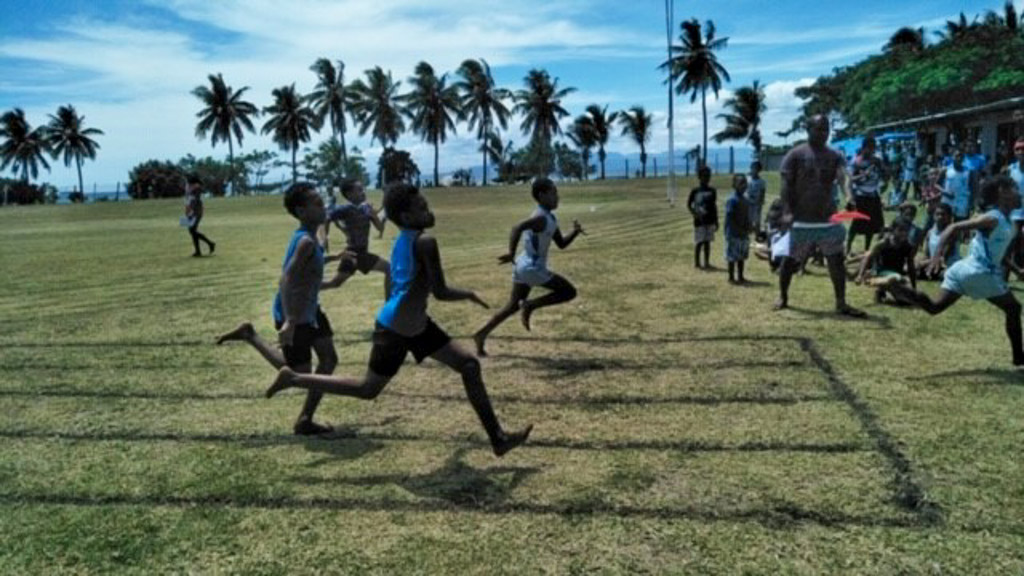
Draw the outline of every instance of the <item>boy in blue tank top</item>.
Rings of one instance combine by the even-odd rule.
[[[288,212],[300,221],[300,226],[293,234],[285,254],[279,288],[272,305],[272,312],[279,339],[280,349],[273,347],[259,336],[251,323],[246,322],[217,339],[218,346],[229,341],[242,341],[252,345],[276,370],[287,366],[297,372],[310,372],[312,368],[312,354],[315,350],[318,360],[316,370],[317,374],[331,374],[337,365],[338,357],[333,342],[333,334],[330,322],[319,306],[319,291],[339,287],[350,275],[339,269],[354,264],[354,256],[346,254],[337,273],[331,281],[323,282],[324,252],[316,237],[316,232],[326,217],[323,201],[312,184],[299,182],[289,187],[284,196],[284,205]],[[322,392],[310,391],[294,427],[294,433],[300,435],[312,435],[332,432],[331,427],[313,422],[313,415],[322,397]]]
[[[983,204],[989,210],[971,219],[949,225],[942,233],[930,265],[932,272],[940,269],[943,264],[945,249],[960,233],[975,231],[968,256],[948,267],[937,299],[933,300],[923,293],[896,284],[889,289],[933,315],[942,313],[965,295],[975,299],[984,299],[1004,311],[1006,332],[1011,345],[1013,365],[1024,366],[1024,349],[1021,330],[1021,306],[1007,285],[1003,269],[1003,261],[1016,234],[1016,229],[1010,221],[1010,213],[1022,205],[1015,184],[1008,176],[1000,176],[984,181],[981,192]]]
[[[384,203],[388,216],[400,229],[391,257],[391,272],[392,284],[389,298],[378,315],[368,369],[362,379],[333,377],[327,375],[300,373],[285,366],[280,369],[278,377],[266,392],[268,399],[285,388],[297,387],[320,393],[327,393],[369,400],[377,397],[399,370],[410,351],[418,363],[429,356],[460,373],[468,399],[476,412],[489,438],[495,455],[501,456],[525,442],[532,429],[532,425],[513,433],[504,432],[494,412],[481,373],[480,363],[473,355],[455,343],[427,314],[427,301],[430,294],[440,301],[457,301],[468,300],[486,308],[486,304],[473,292],[452,287],[447,284],[441,262],[437,241],[423,232],[434,226],[434,217],[425,198],[416,187],[408,184],[398,184],[387,187]]]
[[[567,279],[549,270],[547,266],[548,249],[552,240],[561,249],[568,248],[583,230],[578,221],[573,221],[573,230],[568,237],[563,237],[553,212],[557,209],[559,202],[557,187],[549,178],[539,178],[533,183],[531,193],[538,206],[531,216],[514,227],[511,232],[508,252],[498,258],[499,265],[515,262],[512,292],[508,301],[483,328],[473,335],[478,356],[486,356],[485,344],[487,336],[510,316],[521,310],[522,325],[529,331],[531,314],[538,309],[570,301],[576,297],[577,291]],[[543,296],[532,300],[527,299],[534,286],[541,286],[551,292]],[[518,257],[514,257],[520,238],[525,235],[524,250]]]

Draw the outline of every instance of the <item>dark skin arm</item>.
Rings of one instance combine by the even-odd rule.
[[[917,277],[916,276],[916,265],[915,267],[913,252],[909,252],[906,259],[905,266],[912,288],[916,290]]]
[[[384,221],[380,218],[377,210],[373,208],[372,204],[367,204],[370,208],[370,212],[369,216],[371,221],[371,223],[378,232],[378,238],[382,237],[385,227]]]
[[[418,263],[426,273],[431,292],[435,299],[442,301],[456,301],[469,300],[485,308],[490,307],[472,291],[464,290],[447,285],[440,258],[437,242],[433,237],[422,235],[416,241],[416,255]]]
[[[582,227],[577,220],[573,220],[573,230],[568,237],[563,237],[560,229],[556,229],[552,239],[559,248],[560,249],[564,249],[570,246],[577,236],[584,232]]]
[[[500,264],[511,263],[514,259],[517,247],[522,234],[525,230],[530,230],[536,233],[542,232],[546,224],[545,218],[542,214],[523,221],[513,227],[510,235],[508,252],[498,258]]]

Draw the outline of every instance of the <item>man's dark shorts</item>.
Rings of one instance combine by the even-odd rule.
[[[389,329],[378,323],[372,336],[373,345],[370,356],[369,367],[376,374],[387,377],[391,377],[397,374],[407,354],[411,351],[417,363],[435,353],[449,343],[451,339],[433,320],[428,318],[427,327],[417,335],[410,337],[403,336]]]
[[[286,361],[287,366],[293,369],[302,366],[309,366],[312,362],[312,355],[313,343],[320,339],[333,337],[333,332],[330,322],[322,310],[318,308],[316,316],[316,325],[308,324],[300,324],[295,328],[292,345],[282,347],[282,351]],[[283,324],[279,322],[275,322],[275,328],[279,330]]]
[[[344,272],[352,272],[353,270],[357,270],[364,275],[372,271],[377,264],[381,259],[375,254],[363,251],[359,252],[355,252],[356,258],[354,266],[350,265],[343,265],[341,271]]]

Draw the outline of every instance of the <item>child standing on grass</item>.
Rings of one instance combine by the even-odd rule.
[[[749,204],[751,229],[757,236],[761,236],[762,230],[762,223],[761,223],[763,207],[766,199],[766,182],[759,176],[763,166],[760,161],[753,161],[750,167],[750,175],[746,197]]]
[[[531,216],[514,227],[511,232],[508,252],[497,259],[500,265],[515,262],[512,292],[508,301],[474,336],[477,354],[482,357],[487,356],[485,345],[487,336],[510,316],[521,310],[522,324],[529,331],[531,314],[538,309],[571,301],[578,295],[575,287],[567,279],[549,270],[547,266],[548,249],[552,241],[561,249],[567,249],[583,230],[578,221],[573,221],[573,230],[567,237],[563,237],[553,212],[557,209],[559,202],[558,189],[550,179],[540,177],[532,185],[532,195],[538,206]],[[532,300],[527,300],[532,288],[537,286],[550,290],[548,294]],[[525,234],[524,249],[517,259],[515,255],[520,238]]]
[[[984,299],[1002,310],[1005,316],[1005,329],[1011,348],[1013,364],[1018,367],[1024,366],[1024,349],[1021,330],[1021,305],[1010,290],[1005,278],[1002,263],[1017,231],[1010,221],[1011,212],[1022,205],[1015,184],[1008,176],[998,176],[985,181],[981,188],[982,202],[989,210],[969,220],[957,222],[947,227],[942,234],[930,265],[932,273],[943,265],[943,255],[949,244],[955,242],[958,235],[968,231],[975,231],[968,257],[955,263],[947,271],[938,297],[934,300],[920,292],[896,285],[892,287],[893,292],[912,302],[932,315],[941,314],[965,295],[975,299]]]
[[[331,281],[323,282],[325,252],[315,237],[326,216],[323,200],[312,184],[299,182],[289,187],[284,196],[284,205],[287,211],[300,222],[300,226],[293,234],[286,251],[278,292],[273,302],[272,313],[278,334],[280,349],[271,346],[258,335],[251,323],[246,322],[216,339],[217,346],[229,341],[243,341],[252,346],[276,369],[287,367],[296,372],[310,372],[312,367],[312,352],[316,352],[318,361],[316,372],[324,375],[332,373],[338,361],[330,322],[319,306],[318,296],[321,290],[339,287],[351,274],[340,270]],[[296,435],[314,435],[332,432],[332,427],[314,422],[313,417],[322,397],[322,393],[310,390],[293,430]],[[345,255],[341,267],[354,265],[354,255]]]
[[[748,185],[746,177],[742,174],[736,174],[733,178],[733,193],[727,201],[725,207],[725,229],[726,249],[725,256],[728,264],[729,284],[745,284],[744,271],[745,262],[749,256],[749,236],[752,229],[749,213],[750,208],[745,195]]]
[[[717,207],[717,191],[710,186],[711,172],[709,167],[704,165],[699,168],[698,173],[699,186],[691,190],[687,203],[688,208],[694,220],[694,237],[695,247],[694,256],[695,268],[702,269],[710,269],[709,257],[710,253],[710,245],[719,226]],[[703,252],[703,266],[700,257]]]
[[[408,184],[395,184],[385,191],[384,203],[388,216],[400,229],[391,257],[392,287],[388,300],[379,312],[367,371],[361,379],[336,377],[300,373],[286,366],[281,369],[277,378],[266,392],[268,399],[283,389],[294,387],[304,388],[313,393],[328,393],[370,400],[376,398],[398,372],[408,353],[412,353],[418,363],[429,356],[461,374],[466,394],[489,438],[495,455],[501,456],[525,442],[533,426],[514,433],[504,432],[493,410],[481,373],[480,363],[472,354],[456,344],[427,314],[427,302],[430,295],[442,301],[468,300],[486,308],[486,304],[474,293],[449,286],[446,282],[436,239],[423,233],[434,225],[434,217],[425,198],[416,187]]]
[[[889,286],[893,283],[909,282],[910,286],[915,289],[917,280],[914,262],[914,248],[909,239],[910,222],[901,216],[894,219],[890,226],[889,231],[881,241],[873,246],[869,252],[862,258],[856,280],[859,285],[867,282],[876,287],[875,301],[881,303],[885,301]]]
[[[352,274],[357,270],[365,275],[372,271],[384,273],[385,297],[387,297],[390,278],[390,266],[388,261],[369,251],[369,234],[371,224],[382,236],[385,224],[378,216],[372,205],[367,202],[362,181],[354,179],[347,179],[341,183],[341,193],[348,202],[328,212],[328,221],[325,227],[325,243],[329,235],[331,222],[346,235],[347,244],[345,252],[355,254],[355,268],[347,273]],[[338,256],[328,257],[328,261],[337,260]]]

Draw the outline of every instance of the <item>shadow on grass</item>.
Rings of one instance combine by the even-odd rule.
[[[840,315],[833,310],[820,310],[797,307],[790,305],[787,310],[809,318],[822,320],[829,319],[842,322],[850,322],[871,323],[883,330],[892,330],[891,320],[887,317],[869,314],[865,317],[861,318]]]
[[[906,378],[911,381],[925,382],[957,380],[956,384],[973,385],[980,385],[984,384],[999,385],[1024,386],[1024,372],[1013,369],[974,369],[943,372]]]
[[[506,502],[518,486],[527,478],[540,472],[541,468],[531,467],[501,466],[477,469],[462,461],[469,448],[458,448],[446,461],[441,468],[426,474],[413,475],[401,474],[363,476],[356,478],[344,478],[298,477],[293,479],[296,483],[306,485],[310,484],[347,485],[362,487],[371,487],[389,484],[397,485],[420,498],[445,501],[458,507],[471,508],[500,505]]]

